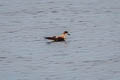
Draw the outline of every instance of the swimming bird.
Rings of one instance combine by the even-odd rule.
[[[67,32],[69,31],[65,31],[59,36],[55,36],[49,37],[45,37],[45,39],[56,41],[65,41],[66,37],[66,35],[71,35]]]

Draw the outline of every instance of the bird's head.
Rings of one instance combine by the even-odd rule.
[[[67,32],[69,31],[64,31],[63,34],[71,35]]]

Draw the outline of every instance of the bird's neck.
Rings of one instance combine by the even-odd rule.
[[[60,37],[65,38],[66,38],[66,33],[65,35],[64,33],[60,35]]]

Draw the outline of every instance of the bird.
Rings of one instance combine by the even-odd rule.
[[[61,41],[65,41],[66,37],[66,35],[71,35],[67,32],[69,31],[65,31],[59,36],[55,36],[49,37],[45,37],[45,39],[52,40],[56,42]]]

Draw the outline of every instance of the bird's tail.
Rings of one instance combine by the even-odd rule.
[[[45,39],[54,40],[55,39],[55,35],[54,37],[44,37]]]
[[[52,39],[52,37],[43,37],[46,39]]]

